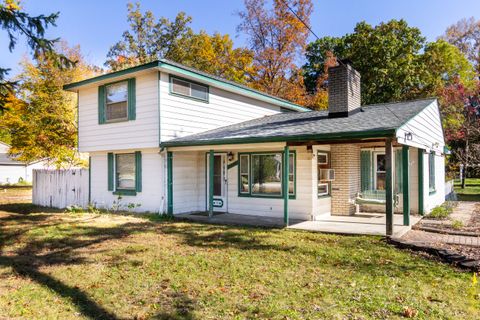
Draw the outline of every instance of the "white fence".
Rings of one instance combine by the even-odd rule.
[[[33,204],[44,206],[59,208],[63,208],[74,205],[86,208],[88,204],[89,192],[89,174],[88,169],[49,170],[43,169],[33,170],[33,181],[32,200]]]

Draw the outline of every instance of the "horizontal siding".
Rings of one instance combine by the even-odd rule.
[[[434,102],[410,120],[397,131],[397,138],[400,143],[409,145],[420,148],[429,149],[433,148],[434,143],[439,145],[435,148],[436,151],[443,152],[443,148],[445,144],[440,113],[438,108],[438,104]],[[408,132],[413,133],[412,140],[405,140],[405,134]]]
[[[173,155],[173,210],[174,214],[194,212],[202,210],[199,203],[200,195],[204,188],[201,181],[199,181],[199,176],[197,169],[201,161],[201,155],[197,152],[175,152]]]
[[[142,205],[135,211],[144,212],[144,211],[157,212],[162,211],[165,206],[165,197],[163,195],[163,159],[157,150],[144,150],[136,149],[142,152],[142,191],[135,196],[122,196],[121,202],[126,205],[129,203],[138,203]],[[112,191],[108,191],[108,185],[107,152],[96,152],[91,154],[91,192],[92,202],[98,206],[104,208],[111,208],[113,204],[119,197],[113,194]]]
[[[142,74],[136,77],[136,120],[116,123],[98,124],[98,87],[89,87],[79,90],[79,148],[81,152],[87,152],[113,150],[119,150],[137,148],[145,148],[158,147],[159,143],[159,130],[158,91],[158,73],[154,71]]]
[[[171,139],[205,131],[245,121],[280,112],[279,107],[210,86],[209,98],[209,102],[207,103],[177,96],[169,93],[169,74],[162,72],[160,85],[161,113],[161,138],[163,142]]]

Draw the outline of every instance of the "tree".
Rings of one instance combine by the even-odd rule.
[[[359,71],[362,77],[362,104],[369,104],[383,102],[404,100],[417,96],[421,81],[422,67],[418,61],[419,54],[425,43],[425,39],[418,28],[411,27],[403,20],[392,20],[373,27],[365,22],[361,22],[356,25],[353,33],[337,38],[326,37],[318,40],[308,45],[306,53],[307,63],[303,67],[309,91],[315,91],[318,77],[325,76],[325,65],[328,52],[339,58],[350,60],[355,68]]]
[[[28,162],[45,159],[58,166],[75,165],[80,163],[76,150],[77,143],[76,110],[76,94],[62,90],[64,84],[80,80],[93,75],[92,69],[83,62],[79,47],[69,48],[63,43],[57,46],[60,53],[72,60],[79,61],[74,67],[65,69],[58,66],[56,59],[47,54],[37,56],[35,62],[27,60],[22,61],[23,72],[18,76],[19,84],[17,94],[10,93],[7,98],[7,109],[4,115],[0,120],[0,126],[9,132],[11,139],[11,146],[10,153],[18,160]]]
[[[252,73],[252,53],[244,48],[234,48],[232,39],[228,36],[217,33],[210,35],[203,31],[196,33],[189,27],[192,19],[182,12],[177,15],[174,21],[164,18],[157,20],[151,11],[141,12],[139,3],[134,4],[128,3],[128,20],[130,24],[130,30],[124,32],[121,40],[110,48],[105,65],[113,71],[121,70],[126,68],[164,58],[231,80],[239,82],[244,82],[247,74]]]
[[[12,0],[4,0],[0,5],[0,28],[7,32],[9,40],[8,48],[11,53],[18,42],[18,36],[24,36],[29,47],[33,52],[34,57],[44,56],[49,55],[55,58],[55,63],[70,66],[73,62],[69,60],[64,56],[55,54],[54,46],[58,39],[45,39],[45,33],[46,29],[51,26],[56,26],[55,22],[59,16],[59,12],[48,15],[31,16],[22,10],[20,5],[20,1]],[[6,77],[10,69],[0,67],[0,112],[5,110],[5,104],[10,97],[16,85],[15,81],[6,81]]]
[[[480,20],[476,20],[472,17],[468,19],[463,18],[455,24],[448,27],[445,33],[441,38],[457,47],[474,65],[478,74],[480,74]]]
[[[255,88],[276,96],[290,98],[304,95],[304,93],[288,92],[292,90],[305,90],[303,83],[303,77],[298,77],[295,64],[296,60],[305,48],[309,30],[302,22],[309,24],[313,6],[310,0],[273,0],[273,6],[270,10],[265,0],[245,0],[245,11],[240,12],[239,15],[242,21],[238,28],[239,31],[246,33],[249,37],[250,49],[254,52],[253,63],[255,71],[250,80],[251,85]],[[296,80],[302,82],[291,85]],[[289,7],[296,13],[290,11]]]

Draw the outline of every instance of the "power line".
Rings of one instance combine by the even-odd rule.
[[[320,39],[308,24],[302,19],[299,16],[289,5],[285,0],[281,0],[282,3],[288,8],[290,12],[292,12],[295,16],[310,32],[312,34],[316,37],[317,40],[321,40]],[[341,65],[346,66],[340,58],[336,59]]]

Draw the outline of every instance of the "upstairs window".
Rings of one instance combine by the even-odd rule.
[[[106,122],[128,120],[128,81],[117,83],[106,86],[106,111],[105,118]]]
[[[199,101],[208,102],[209,87],[207,86],[196,83],[186,80],[175,77],[170,77],[170,92],[173,94],[191,98]]]

